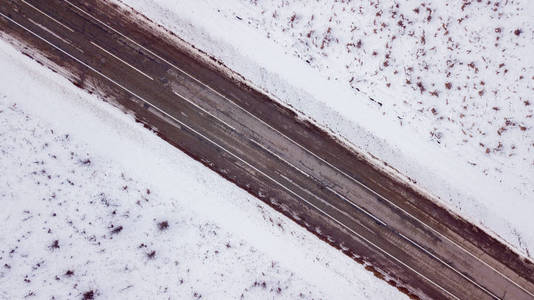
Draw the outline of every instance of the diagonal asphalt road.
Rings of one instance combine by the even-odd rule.
[[[133,113],[139,121],[154,129],[165,139],[220,174],[268,203],[357,260],[370,264],[380,276],[385,276],[404,290],[421,297],[456,299],[534,299],[534,264],[520,257],[482,231],[382,172],[314,126],[300,120],[291,112],[255,90],[233,80],[211,64],[200,59],[178,45],[171,34],[149,28],[116,6],[98,0],[76,1],[3,0],[0,4],[0,31],[34,48],[78,86],[105,94],[110,101]]]

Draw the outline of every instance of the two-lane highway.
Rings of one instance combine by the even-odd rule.
[[[373,266],[378,272],[391,278],[399,286],[420,297],[459,299],[534,299],[534,266],[479,229],[442,208],[407,185],[397,181],[313,125],[302,121],[293,113],[257,91],[231,78],[214,64],[201,59],[174,36],[156,28],[117,6],[100,0],[74,1],[3,0],[0,4],[0,32],[32,47],[47,59],[50,65],[67,76],[80,87],[100,93],[127,111],[134,113],[137,119],[155,130],[165,139],[215,171],[263,200],[348,254]]]

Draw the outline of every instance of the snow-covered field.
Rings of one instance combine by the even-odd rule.
[[[405,297],[394,288],[374,277],[361,266],[259,201],[166,143],[117,109],[78,89],[65,79],[19,53],[4,41],[0,41],[0,202],[0,299],[21,299],[28,296],[38,299],[285,299],[391,299]]]
[[[430,1],[426,0],[394,1],[363,0],[359,1],[255,0],[177,0],[121,0],[155,21],[173,31],[188,42],[218,59],[258,87],[291,106],[359,149],[387,163],[420,187],[438,198],[443,204],[498,236],[527,256],[534,256],[534,228],[530,220],[534,207],[534,54],[534,2],[527,0],[503,1]]]

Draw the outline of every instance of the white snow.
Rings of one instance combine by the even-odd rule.
[[[40,299],[69,299],[93,296],[98,299],[198,299],[274,299],[363,299],[389,299],[405,297],[394,288],[366,271],[363,267],[243,191],[168,144],[114,107],[76,88],[64,78],[39,65],[2,40],[0,44],[0,67],[3,76],[0,82],[0,176],[0,299],[17,299],[32,295]]]
[[[534,228],[530,220],[534,207],[534,138],[533,134],[534,80],[534,2],[526,0],[514,1],[369,1],[201,0],[197,1],[177,0],[122,0],[127,4],[217,59],[255,85],[340,137],[354,147],[379,159],[416,183],[418,187],[437,197],[441,203],[499,237],[530,258],[534,252]]]

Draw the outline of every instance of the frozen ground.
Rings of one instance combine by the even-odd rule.
[[[28,296],[38,299],[200,299],[391,299],[405,296],[338,251],[327,245],[246,193],[172,147],[116,109],[76,88],[64,78],[42,67],[0,40],[0,68],[3,75],[0,81],[0,183],[0,299],[21,299]]]
[[[505,1],[387,1],[227,0],[174,1],[122,0],[127,4],[168,28],[198,48],[212,55],[256,85],[361,150],[387,163],[420,187],[440,199],[443,204],[498,236],[527,256],[534,256],[534,230],[529,219],[534,207],[534,97],[534,2],[527,0]]]

